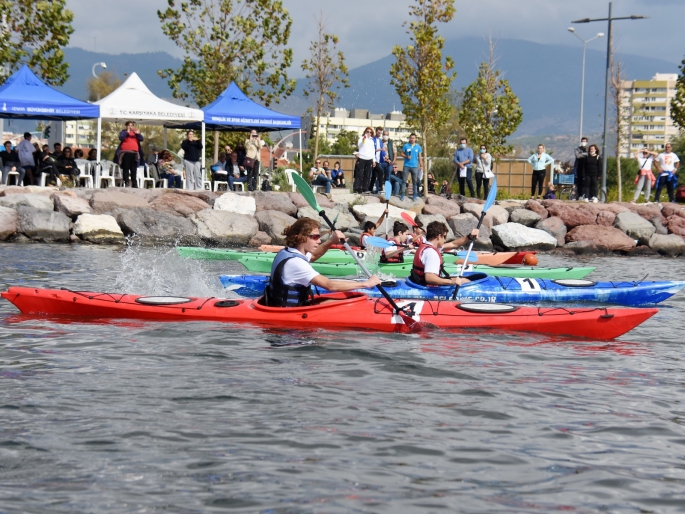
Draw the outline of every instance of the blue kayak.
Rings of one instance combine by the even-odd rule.
[[[542,302],[565,303],[595,302],[627,306],[640,306],[660,303],[679,292],[685,285],[684,281],[634,282],[597,282],[585,279],[561,279],[555,280],[527,278],[496,277],[480,273],[465,273],[466,277],[471,279],[470,283],[460,286],[457,297],[460,301],[495,303],[535,303]],[[443,300],[452,298],[454,286],[419,286],[406,278],[383,282],[384,287],[393,298],[404,299]],[[257,297],[262,295],[269,277],[262,275],[221,275],[220,279],[224,287],[242,296],[249,297]],[[358,290],[372,297],[382,296],[376,288]],[[315,287],[315,293],[324,294],[330,292],[324,289]]]

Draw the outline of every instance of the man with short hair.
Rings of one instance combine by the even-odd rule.
[[[375,130],[375,134],[373,139],[375,151],[369,191],[374,192],[380,192],[382,186],[380,181],[384,180],[385,174],[384,162],[385,152],[383,148],[383,141],[382,136],[383,128],[379,125]]]
[[[665,146],[665,151],[659,154],[655,159],[655,163],[660,173],[657,179],[657,185],[654,202],[659,203],[662,190],[665,184],[668,194],[669,202],[675,202],[675,192],[678,180],[677,175],[677,171],[679,167],[679,158],[676,154],[672,152],[672,145],[668,142]]]
[[[57,183],[59,173],[56,165],[56,161],[50,151],[49,145],[46,144],[42,146],[42,151],[39,158],[40,159],[39,168],[41,174],[46,173],[49,175],[47,183],[49,185],[56,185]]]
[[[0,158],[3,165],[2,172],[2,184],[6,184],[10,172],[15,171],[19,173],[19,178],[16,185],[20,185],[23,180],[25,171],[20,164],[19,156],[16,150],[12,148],[12,144],[9,140],[4,143],[4,150],[0,152]]]
[[[35,149],[31,143],[32,135],[28,132],[24,133],[24,139],[15,147],[19,157],[20,166],[25,170],[26,175],[28,175],[28,180],[24,179],[23,184],[28,185],[34,184],[33,172],[36,168],[35,160],[33,154]]]
[[[585,165],[588,157],[588,141],[587,137],[582,137],[579,146],[574,149],[575,158],[574,165],[574,181],[576,189],[576,199],[583,200],[582,193],[584,186]]]
[[[393,167],[396,163],[396,156],[394,148],[394,142],[389,136],[389,132],[387,129],[383,131],[382,139],[385,150],[384,161],[384,166],[385,174],[384,179],[385,181],[389,180],[392,173]]]
[[[61,143],[57,142],[53,144],[54,150],[52,154],[53,158],[57,159],[61,156],[62,152],[62,147]]]
[[[238,154],[235,150],[231,154],[231,160],[227,163],[225,168],[228,176],[229,190],[234,190],[234,185],[236,182],[245,183],[248,181],[248,177],[245,172],[244,167],[239,165],[238,158]]]
[[[403,200],[406,190],[407,180],[410,174],[412,179],[413,200],[416,201],[418,196],[418,181],[419,171],[421,168],[421,158],[422,148],[417,142],[417,137],[415,133],[410,134],[409,142],[404,145],[402,149],[402,154],[404,158],[403,177],[403,181],[401,189],[400,200]]]
[[[184,152],[184,166],[186,173],[186,190],[203,190],[203,180],[200,162],[201,152],[203,147],[202,142],[196,139],[193,130],[188,130],[186,139],[183,140],[181,147]]]
[[[212,179],[212,182],[219,181],[223,182],[227,182],[227,178],[228,172],[226,171],[227,161],[227,154],[224,152],[220,152],[218,156],[218,161],[210,167],[210,171]]]
[[[464,137],[460,139],[460,143],[454,154],[454,162],[456,165],[456,173],[458,173],[458,179],[460,194],[465,197],[465,183],[468,187],[471,197],[475,197],[472,179],[472,165],[474,158],[473,150],[467,146],[467,139]]]

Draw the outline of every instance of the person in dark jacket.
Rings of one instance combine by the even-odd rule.
[[[65,147],[61,155],[57,159],[56,164],[60,175],[64,175],[74,177],[78,175],[79,171],[77,166],[75,160],[72,155],[72,149],[69,147]]]
[[[126,121],[125,130],[120,132],[119,137],[121,142],[115,154],[115,161],[120,165],[123,175],[124,186],[138,188],[137,175],[137,169],[139,165],[144,165],[144,155],[142,151],[141,143],[144,139],[139,129],[135,127],[134,121]]]
[[[597,193],[598,195],[598,180],[602,172],[602,158],[599,153],[599,148],[593,144],[588,149],[588,155],[585,159],[583,182],[584,186],[584,201],[587,202],[592,201],[594,204],[598,202]]]
[[[187,132],[187,138],[182,141],[181,147],[184,152],[184,165],[186,176],[186,189],[191,190],[203,190],[203,170],[201,169],[200,160],[203,146],[201,141],[196,139],[192,129]]]
[[[15,171],[19,173],[19,179],[16,184],[21,184],[23,180],[25,172],[24,168],[20,164],[20,160],[19,155],[16,149],[12,149],[12,145],[10,141],[6,141],[4,144],[4,150],[0,152],[0,158],[3,166],[2,171],[2,183],[6,185],[10,171]]]
[[[52,185],[56,185],[59,172],[54,158],[50,150],[49,145],[44,144],[38,158],[39,160],[39,169],[41,173],[46,173],[49,175],[47,184]]]

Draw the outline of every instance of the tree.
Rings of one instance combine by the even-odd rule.
[[[121,85],[121,81],[116,73],[113,73],[108,71],[104,71],[96,77],[92,77],[88,78],[87,83],[88,101],[93,102],[100,100],[115,90]]]
[[[348,131],[342,128],[337,135],[336,140],[331,147],[331,153],[335,155],[352,155],[357,149],[357,145],[359,137],[357,131]]]
[[[623,102],[623,95],[624,89],[623,84],[625,77],[622,68],[622,64],[621,60],[615,61],[615,54],[612,50],[611,61],[611,101],[614,112],[614,128],[616,135],[616,167],[618,191],[618,202],[622,201],[622,184],[621,153],[621,147],[624,142],[627,135],[630,116],[630,105]],[[604,159],[608,158],[605,154]]]
[[[684,57],[679,68],[680,72],[676,84],[676,92],[674,97],[671,101],[671,117],[675,125],[678,126],[681,131],[685,131],[685,59]]]
[[[405,47],[395,46],[392,52],[396,60],[391,66],[392,83],[403,104],[403,111],[409,125],[417,128],[422,135],[424,168],[427,172],[428,133],[443,126],[449,118],[452,107],[448,95],[451,83],[456,76],[456,72],[450,72],[454,66],[454,62],[449,56],[443,59],[444,38],[438,35],[437,23],[447,23],[453,18],[455,11],[454,0],[415,0],[415,4],[410,6],[409,15],[415,19],[408,24],[411,44]],[[424,195],[428,194],[427,173],[424,173]]]
[[[25,63],[45,82],[52,85],[63,85],[68,78],[68,63],[64,62],[64,54],[62,48],[68,44],[72,32],[73,11],[66,9],[66,0],[0,0],[0,62],[4,68],[0,74],[1,80],[3,72],[7,77]]]
[[[159,72],[161,78],[167,78],[174,97],[181,99],[193,98],[198,105],[204,106],[215,100],[231,81],[235,81],[242,91],[267,105],[291,94],[295,86],[295,80],[288,79],[287,72],[292,63],[292,50],[286,47],[289,39],[292,21],[288,12],[279,0],[188,0],[181,2],[178,9],[176,0],[168,0],[168,9],[157,13],[162,25],[162,31],[185,52],[185,57],[180,70],[166,69]]]
[[[507,80],[503,78],[501,72],[496,68],[495,45],[490,38],[489,43],[490,50],[488,62],[481,62],[476,80],[465,88],[459,116],[461,127],[469,140],[480,145],[485,144],[490,154],[494,156],[499,156],[512,153],[514,149],[512,145],[506,145],[507,138],[513,134],[522,121],[523,114],[518,98],[512,90]]]
[[[335,90],[340,88],[340,86],[349,87],[347,76],[348,69],[345,64],[343,52],[339,51],[335,54],[338,39],[336,35],[325,33],[325,23],[322,12],[317,21],[318,35],[317,39],[311,42],[310,51],[310,60],[304,59],[301,65],[303,71],[307,72],[306,77],[310,82],[304,90],[304,97],[313,96],[315,104],[316,120],[314,139],[314,156],[318,156],[318,147],[320,127],[320,118],[325,109],[333,110],[338,95]],[[312,113],[311,107],[308,112]]]

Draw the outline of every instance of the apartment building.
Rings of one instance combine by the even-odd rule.
[[[361,136],[368,125],[374,128],[381,126],[389,132],[390,138],[396,141],[408,141],[411,130],[406,124],[404,114],[398,111],[393,111],[386,114],[373,114],[365,109],[352,109],[336,108],[333,113],[328,113],[320,118],[320,134],[325,136],[329,143],[334,143],[340,130],[355,132]],[[303,121],[305,130],[310,134],[314,133],[315,116],[306,116]]]
[[[83,120],[69,120],[64,122],[64,128],[65,130],[63,140],[64,147],[65,146],[84,148],[91,148],[95,147],[96,143],[97,120],[89,119]]]
[[[650,80],[644,80],[624,81],[622,105],[624,115],[627,119],[628,130],[626,136],[621,144],[621,155],[628,158],[636,151],[646,146],[656,151],[662,150],[665,144],[678,136],[678,131],[670,115],[670,103],[676,91],[677,74],[666,74],[658,73]]]

